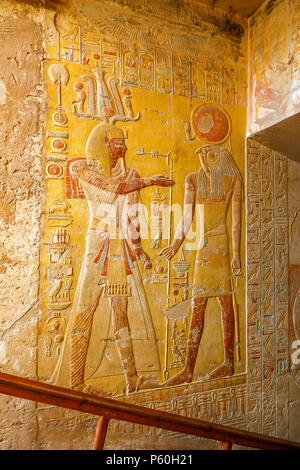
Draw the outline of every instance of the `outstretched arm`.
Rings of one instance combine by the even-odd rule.
[[[183,216],[180,221],[177,228],[172,244],[169,247],[163,248],[159,254],[160,255],[166,258],[164,259],[170,260],[176,253],[182,244],[192,224],[194,214],[195,206],[195,187],[192,180],[192,173],[186,177],[185,184],[184,201]]]
[[[85,160],[79,160],[72,163],[70,167],[71,174],[97,189],[107,191],[116,194],[127,194],[149,186],[155,185],[168,187],[174,185],[174,181],[167,178],[161,175],[142,178],[134,178],[128,181],[119,181],[90,169]]]
[[[175,182],[162,175],[155,176],[149,177],[144,177],[134,178],[128,181],[125,181],[120,184],[119,193],[122,194],[126,194],[142,189],[142,188],[156,185],[158,186],[167,187],[174,186]]]

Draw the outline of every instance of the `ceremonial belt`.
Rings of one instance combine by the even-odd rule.
[[[95,217],[93,217],[90,219],[89,228],[91,230],[97,230],[101,232],[106,232],[111,234],[115,233],[119,233],[121,232],[121,228],[116,226],[117,225],[110,225],[107,223],[103,223],[103,221],[102,220]]]

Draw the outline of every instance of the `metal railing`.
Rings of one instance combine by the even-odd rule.
[[[300,444],[284,440],[250,432],[222,425],[144,407],[107,398],[102,398],[89,394],[73,391],[69,389],[58,387],[41,382],[35,381],[8,374],[0,373],[0,393],[16,397],[46,404],[74,410],[99,416],[93,447],[94,451],[103,449],[109,422],[112,419],[130,422],[148,426],[152,426],[166,430],[220,441],[220,450],[229,450],[235,444],[257,449],[272,450],[300,450]]]

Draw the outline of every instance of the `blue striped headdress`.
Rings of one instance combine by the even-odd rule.
[[[208,145],[200,148],[205,149],[213,151],[214,153],[218,153],[220,157],[219,162],[215,165],[209,165],[210,175],[210,194],[215,197],[220,197],[224,196],[223,181],[223,175],[233,176],[239,178],[241,182],[243,188],[243,183],[241,174],[230,152],[226,147],[215,145]],[[198,195],[203,197],[207,197],[207,176],[202,165],[198,172]],[[196,151],[198,154],[199,149]]]

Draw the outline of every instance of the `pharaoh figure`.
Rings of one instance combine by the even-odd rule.
[[[70,166],[70,171],[73,178],[78,180],[84,192],[89,211],[89,223],[86,238],[86,248],[77,285],[63,350],[53,376],[54,382],[58,385],[69,383],[71,388],[101,394],[100,389],[113,393],[124,388],[124,375],[126,393],[131,393],[139,389],[158,386],[153,374],[160,374],[160,362],[152,319],[137,260],[143,265],[143,269],[151,268],[150,257],[144,252],[141,242],[138,212],[139,190],[150,185],[168,186],[173,185],[173,181],[163,176],[157,176],[141,178],[135,169],[126,168],[125,161],[126,146],[123,131],[113,124],[105,123],[96,126],[89,135],[86,146],[86,158],[75,160]]]
[[[184,369],[167,381],[164,385],[174,385],[191,382],[193,378],[193,374],[204,325],[204,315],[208,299],[212,297],[217,298],[221,311],[224,352],[224,362],[205,377],[208,379],[227,376],[234,374],[234,314],[231,275],[231,271],[241,270],[240,255],[241,208],[242,194],[242,179],[238,169],[230,153],[225,147],[208,145],[200,148],[196,151],[199,155],[201,165],[199,171],[188,175],[185,181],[184,208],[183,216],[180,222],[171,245],[163,249],[160,254],[169,260],[175,255],[183,242],[191,226],[196,205],[200,211],[201,225],[200,243],[197,249],[195,264],[192,298],[192,309],[189,329]],[[230,257],[227,217],[230,205],[232,205],[232,260],[230,269]]]

